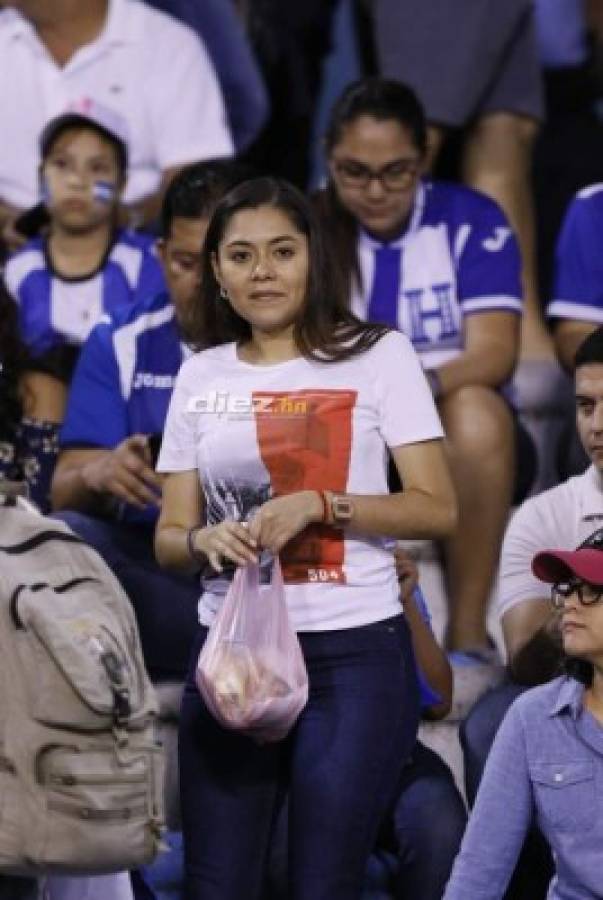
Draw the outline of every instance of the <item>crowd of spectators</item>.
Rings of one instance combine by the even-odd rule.
[[[0,147],[0,480],[24,483],[38,508],[61,519],[97,550],[121,580],[136,613],[147,667],[154,681],[185,681],[197,635],[199,578],[165,531],[166,508],[178,511],[189,502],[162,489],[182,475],[183,452],[168,442],[158,470],[157,459],[178,371],[190,372],[195,351],[232,332],[220,307],[234,302],[220,266],[224,234],[200,257],[213,213],[224,210],[232,191],[260,174],[257,207],[295,207],[324,240],[333,297],[344,296],[372,360],[382,327],[405,333],[426,377],[429,428],[404,449],[441,443],[436,421],[445,429],[444,453],[459,507],[455,529],[423,524],[420,515],[388,536],[437,540],[448,602],[443,647],[437,644],[412,560],[397,556],[400,601],[416,661],[422,718],[446,717],[457,666],[488,670],[506,663],[505,681],[481,697],[460,726],[467,808],[446,762],[416,739],[416,721],[404,723],[403,765],[375,833],[373,860],[394,859],[391,897],[530,900],[601,896],[595,861],[600,830],[592,799],[600,777],[603,716],[602,550],[603,479],[603,271],[598,242],[603,232],[603,3],[555,0],[343,0],[357,29],[353,48],[364,77],[346,87],[331,110],[323,136],[326,178],[304,203],[271,177],[285,177],[304,191],[310,182],[311,138],[325,58],[339,49],[331,40],[338,2],[253,0],[16,0],[0,4],[0,119],[6,138]],[[573,382],[578,438],[560,445],[559,482],[530,497],[541,460],[522,418],[516,372],[537,359],[544,382],[560,375]],[[24,877],[0,876],[1,900],[32,900],[41,889],[49,900],[168,900],[142,872],[102,878],[50,877],[42,886]],[[293,814],[286,796],[273,820],[265,899],[289,897]],[[188,897],[203,896],[191,863],[198,786],[190,773],[203,757],[191,749],[193,705],[189,695],[183,735],[189,785]],[[386,437],[391,495],[429,494],[430,474],[401,458]],[[389,392],[378,428],[404,432]],[[493,596],[505,646],[497,648],[486,622]],[[227,491],[220,499],[226,518],[248,518]],[[211,283],[216,310],[199,314]],[[185,550],[201,556],[190,527]]]

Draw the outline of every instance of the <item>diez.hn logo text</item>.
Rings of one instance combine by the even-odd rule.
[[[206,394],[190,397],[186,407],[187,412],[222,415],[246,416],[266,414],[284,416],[305,416],[308,412],[308,404],[306,399],[293,395],[283,394],[239,395],[224,391],[211,391]]]

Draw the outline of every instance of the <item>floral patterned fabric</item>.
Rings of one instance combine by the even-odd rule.
[[[59,450],[58,436],[60,424],[24,418],[18,427],[14,441],[0,441],[0,484],[3,479],[14,481],[23,481],[28,485],[30,498],[44,512],[48,512],[50,507],[50,485]]]

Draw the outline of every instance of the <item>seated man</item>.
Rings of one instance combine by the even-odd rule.
[[[268,117],[270,105],[266,87],[248,35],[250,28],[231,0],[203,0],[203,4],[187,0],[145,0],[149,5],[178,19],[195,31],[205,45],[216,71],[223,95],[230,128],[237,153],[243,153],[259,135]]]
[[[501,617],[511,679],[508,683],[483,696],[474,707],[461,729],[461,742],[464,750],[467,793],[470,803],[474,800],[485,761],[499,725],[513,699],[527,687],[545,683],[558,674],[561,652],[555,613],[551,608],[546,587],[531,573],[531,559],[544,546],[574,549],[603,521],[603,327],[600,327],[581,344],[575,357],[576,422],[581,443],[592,464],[584,473],[527,500],[515,514],[508,528],[503,544],[499,577],[498,609]],[[530,900],[539,896],[532,883]]]
[[[568,372],[572,371],[575,352],[582,341],[603,323],[603,264],[600,252],[600,243],[603,232],[603,184],[599,183],[580,190],[573,199],[566,213],[557,243],[553,297],[547,308],[547,316],[554,321],[555,345],[559,361]]]
[[[18,89],[0,92],[0,120],[11,139],[0,144],[0,229],[7,244],[13,247],[19,239],[15,226],[22,211],[39,202],[38,149],[31,135],[38,135],[52,116],[66,110],[73,102],[95,100],[111,107],[128,123],[129,176],[123,199],[123,217],[133,225],[155,222],[164,190],[175,172],[188,162],[232,154],[232,143],[220,88],[207,51],[191,28],[137,0],[13,0],[0,8],[0,78],[4,84],[18,85]]]
[[[194,301],[199,277],[199,253],[213,206],[244,174],[233,162],[216,161],[191,165],[178,173],[166,193],[162,214],[162,237],[158,247],[169,291],[124,310],[95,328],[85,345],[74,377],[61,436],[62,448],[52,484],[52,501],[61,518],[98,550],[119,577],[136,610],[147,667],[153,679],[183,677],[196,628],[199,587],[197,580],[166,573],[158,569],[153,556],[153,531],[161,496],[161,482],[153,467],[153,451],[161,434],[174,379],[187,350],[181,341],[180,330],[188,306]]]

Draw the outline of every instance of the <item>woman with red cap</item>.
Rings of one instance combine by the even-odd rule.
[[[603,789],[603,529],[599,529],[574,551],[544,551],[535,556],[531,567],[538,578],[552,584],[551,601],[559,616],[560,636],[566,656],[565,671],[558,679],[522,694],[510,708],[493,745],[461,849],[446,889],[444,900],[496,900],[502,898],[529,827],[535,822],[550,844],[557,868],[549,889],[548,900],[596,900],[601,897],[602,877],[603,817],[600,813]]]

